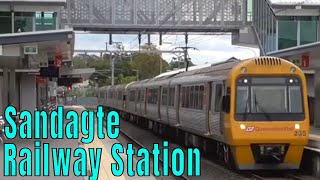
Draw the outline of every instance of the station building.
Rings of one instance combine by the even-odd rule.
[[[55,103],[55,94],[58,83],[62,79],[66,81],[74,75],[68,73],[72,72],[72,61],[75,35],[72,29],[65,29],[61,27],[59,21],[60,11],[66,4],[66,0],[34,0],[30,1],[22,0],[1,0],[0,3],[0,78],[0,113],[4,111],[8,104],[12,104],[22,110],[34,111],[35,108],[40,108],[49,102]]]

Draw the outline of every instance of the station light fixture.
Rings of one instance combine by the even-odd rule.
[[[243,124],[241,124],[240,127],[242,130],[246,129],[246,126]]]

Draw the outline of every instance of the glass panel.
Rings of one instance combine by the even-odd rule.
[[[252,112],[255,113],[284,113],[288,112],[287,102],[286,97],[286,87],[284,86],[257,86],[253,86],[252,89],[251,96],[251,100]]]
[[[249,111],[248,104],[249,101],[248,100],[249,93],[248,86],[240,86],[237,88],[237,92],[236,99],[237,97],[236,104],[236,113],[244,113]]]
[[[253,4],[253,0],[248,0],[247,3],[247,21],[250,22],[252,21],[252,16]]]
[[[317,22],[315,21],[301,21],[300,24],[300,43],[301,45],[310,43],[318,41],[317,40]]]
[[[32,32],[33,30],[33,19],[32,17],[16,16],[15,19],[15,32]]]
[[[220,112],[220,104],[222,96],[222,86],[221,84],[217,84],[216,86],[215,97],[216,98],[215,101],[215,112]]]
[[[289,87],[289,94],[290,108],[290,112],[297,113],[301,113],[303,112],[302,103],[301,88],[298,86],[292,86],[294,87]]]
[[[12,33],[12,22],[11,13],[9,12],[0,12],[0,23],[1,27],[0,30],[0,34],[8,33]]]
[[[52,30],[56,29],[56,17],[55,17],[53,12],[48,12],[40,13],[42,12],[37,12],[35,16],[36,16],[36,31],[48,30]]]
[[[280,21],[278,22],[279,28],[278,50],[292,47],[297,46],[297,22],[293,21]]]

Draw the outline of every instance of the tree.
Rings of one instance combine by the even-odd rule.
[[[160,74],[160,70],[162,74],[164,72],[165,72],[170,69],[170,67],[168,63],[164,60],[162,58],[159,51],[155,45],[151,44],[150,46],[148,45],[144,45],[140,47],[144,50],[149,50],[158,51],[159,53],[149,54],[141,54],[141,53],[137,55],[133,58],[133,62],[132,66],[134,70],[135,69],[139,70],[140,77],[138,78],[143,79],[145,79],[152,78]],[[161,63],[161,67],[160,65]]]
[[[152,54],[145,54],[139,53],[132,56],[132,65],[130,56],[122,54],[115,55],[113,58],[115,58],[115,84],[120,84],[129,83],[136,80],[136,70],[140,71],[139,72],[139,79],[145,79],[154,77],[160,74],[160,71],[165,72],[171,69],[169,64],[164,60],[162,59],[161,54],[156,45],[151,44],[149,45],[146,44],[141,47],[144,50],[151,50],[157,52]],[[94,68],[101,71],[98,73],[94,73],[90,78],[89,84],[93,87],[97,85],[99,87],[109,85],[111,85],[111,59],[109,54],[104,54],[102,58],[98,56],[94,55],[89,55],[81,54],[73,57],[73,62],[74,68]],[[123,50],[123,47],[118,46],[118,50]]]

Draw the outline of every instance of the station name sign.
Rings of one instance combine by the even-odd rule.
[[[38,54],[38,47],[35,43],[34,45],[28,45],[24,46],[24,54],[27,55],[33,55]]]

